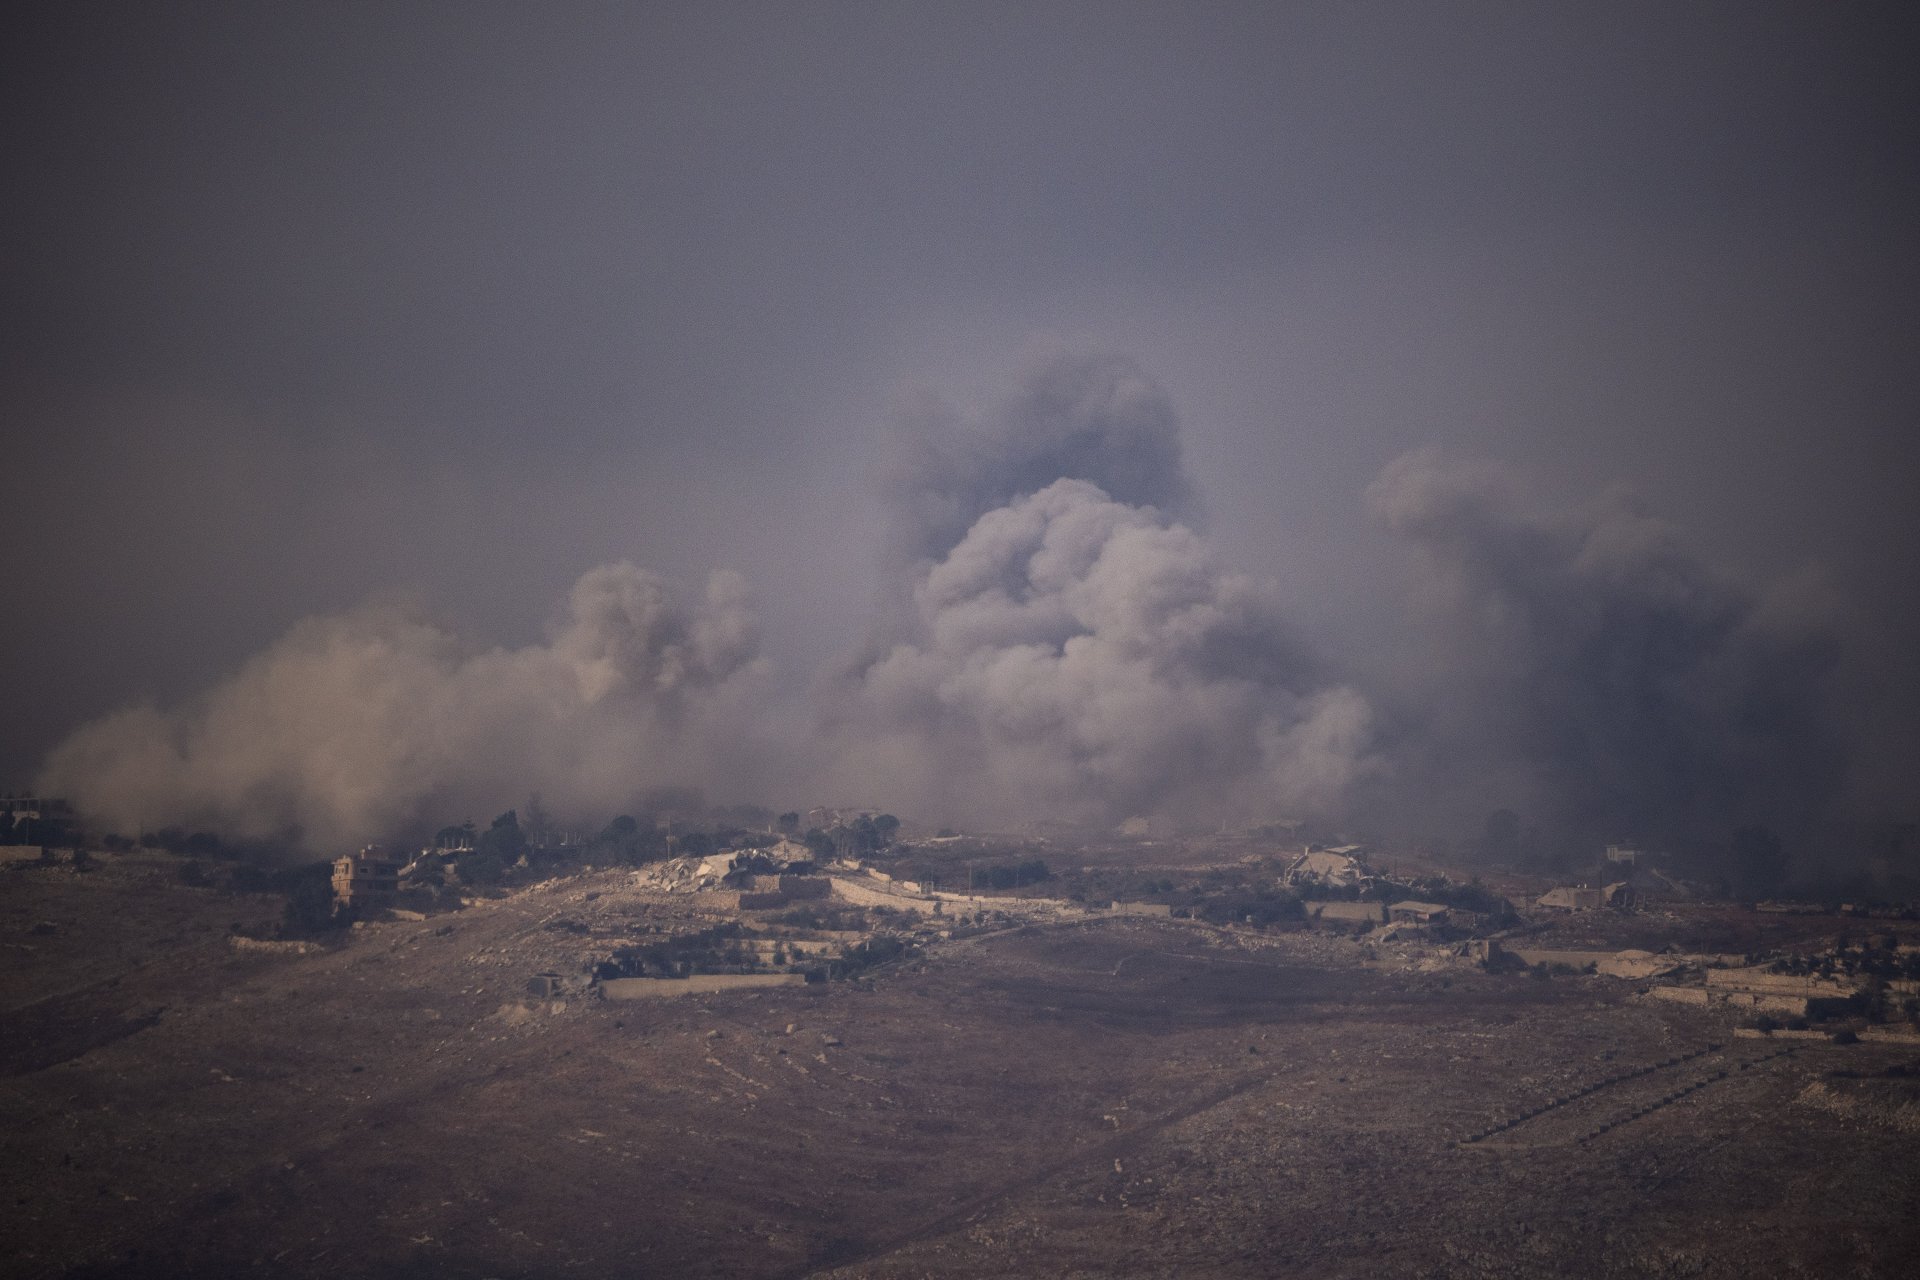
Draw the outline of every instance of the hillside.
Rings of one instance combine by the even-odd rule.
[[[116,860],[93,872],[21,870],[0,877],[3,1180],[9,1224],[0,1273],[22,1277],[204,1274],[514,1276],[1405,1275],[1409,1276],[1907,1274],[1920,1252],[1920,1170],[1907,1133],[1793,1100],[1835,1068],[1873,1074],[1914,1060],[1911,1046],[1743,1041],[1705,1011],[1638,999],[1632,984],[1597,978],[1496,976],[1422,948],[1300,932],[1259,935],[1132,918],[1013,928],[947,943],[849,982],[634,1002],[528,996],[527,978],[549,969],[574,978],[617,939],[701,925],[688,900],[636,888],[630,872],[601,872],[535,886],[446,915],[365,925],[305,954],[237,949],[229,929],[277,915],[277,899],[182,886],[160,858]],[[1507,1121],[1499,1142],[1461,1143]]]

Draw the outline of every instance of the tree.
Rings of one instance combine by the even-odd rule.
[[[876,820],[863,814],[849,824],[836,828],[833,834],[833,845],[842,856],[856,859],[878,851],[887,843]],[[893,825],[897,830],[898,820],[893,819]]]
[[[543,806],[540,793],[536,790],[530,795],[526,808],[527,818],[524,829],[530,844],[536,847],[544,847],[548,842],[551,831],[551,824],[549,816]]]
[[[527,851],[528,840],[519,823],[516,811],[510,809],[494,819],[488,831],[481,835],[475,845],[476,850],[482,850],[492,853],[501,859],[503,863],[510,864]]]
[[[779,815],[777,821],[778,829],[787,836],[792,836],[798,833],[800,822],[800,814],[794,810]]]
[[[291,874],[283,916],[286,931],[297,933],[317,932],[341,922],[336,919],[331,881],[331,863],[317,862],[300,868]]]
[[[463,881],[473,884],[491,884],[500,881],[507,868],[527,852],[528,842],[519,825],[516,810],[509,810],[494,819],[489,828],[474,841],[472,851],[459,857],[454,866]]]
[[[643,823],[629,815],[620,815],[609,822],[593,839],[592,845],[622,865],[635,865],[664,855],[666,851],[664,838],[653,823]]]

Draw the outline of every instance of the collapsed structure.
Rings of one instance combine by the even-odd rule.
[[[1297,886],[1314,885],[1333,888],[1357,887],[1374,878],[1374,874],[1361,859],[1365,847],[1360,845],[1347,845],[1330,848],[1311,846],[1291,861],[1281,873],[1284,883]]]
[[[1537,899],[1535,905],[1545,909],[1565,911],[1581,911],[1607,908],[1623,910],[1632,908],[1636,900],[1636,894],[1630,883],[1623,881],[1596,888],[1581,885],[1556,887]]]

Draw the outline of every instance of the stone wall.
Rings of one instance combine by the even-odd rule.
[[[805,974],[719,974],[697,975],[685,978],[617,978],[600,981],[599,988],[605,998],[618,1001],[721,992],[739,989],[805,985]]]

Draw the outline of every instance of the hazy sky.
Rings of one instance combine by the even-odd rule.
[[[1821,571],[1879,657],[1873,696],[1911,726],[1920,630],[1920,165],[1916,21],[1911,5],[1743,4],[43,4],[10,6],[0,44],[7,163],[0,567],[9,586],[0,782],[24,787],[49,749],[79,723],[146,697],[171,706],[233,672],[301,618],[399,595],[483,644],[537,643],[583,572],[622,558],[692,584],[725,567],[751,583],[772,687],[791,697],[857,648],[872,625],[889,521],[880,458],[913,398],[937,392],[965,416],[1007,388],[1035,336],[1134,359],[1178,415],[1196,522],[1227,565],[1273,583],[1293,626],[1352,665],[1405,666],[1416,565],[1362,496],[1389,461],[1421,446],[1518,467],[1542,505],[1576,505],[1625,485],[1732,576]],[[1914,775],[1910,730],[1882,774]]]

